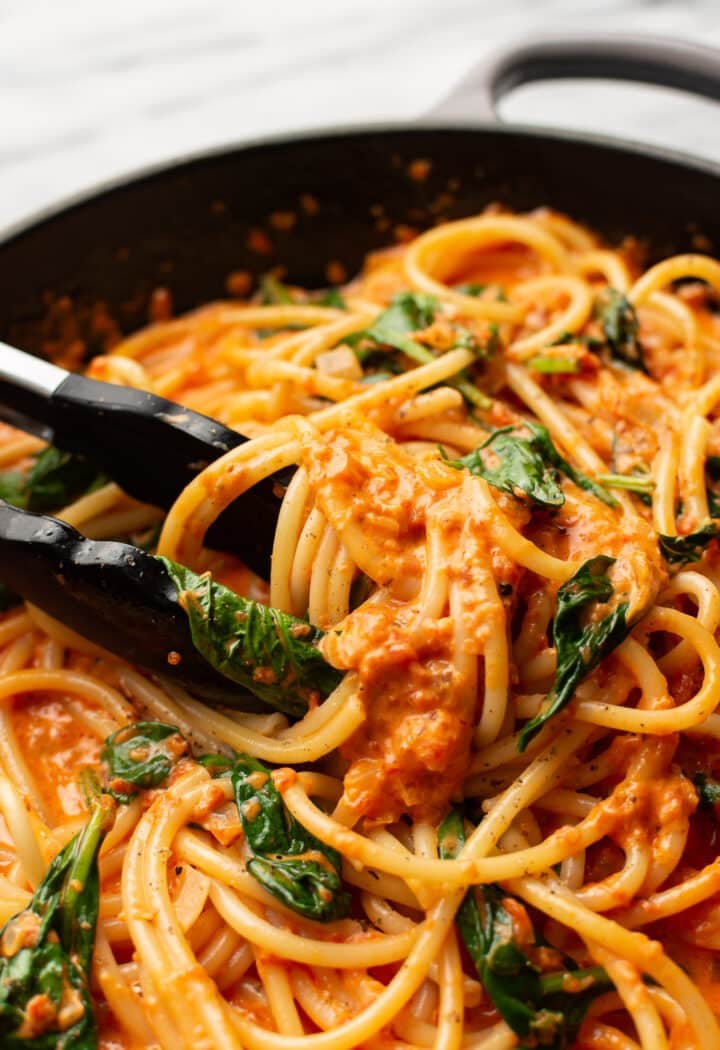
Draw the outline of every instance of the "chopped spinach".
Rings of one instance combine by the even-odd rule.
[[[479,343],[471,331],[459,325],[454,325],[455,339],[452,349],[461,348],[470,350],[480,359],[489,359],[495,354],[499,344],[499,330],[497,324],[491,323],[489,327],[489,335],[485,343]]]
[[[293,305],[296,301],[291,294],[290,289],[279,280],[272,274],[269,273],[262,276],[260,283],[260,301],[262,305]]]
[[[342,295],[338,289],[334,288],[330,288],[317,297],[311,300],[314,305],[334,308],[343,310],[347,310],[347,305]]]
[[[720,781],[701,773],[697,773],[693,778],[693,782],[698,794],[699,806],[706,808],[713,808],[720,805]]]
[[[580,370],[580,364],[576,359],[568,357],[558,357],[547,354],[540,354],[530,358],[527,362],[527,366],[532,370],[542,374],[565,374],[578,373]]]
[[[265,274],[260,281],[260,301],[262,305],[302,305],[309,302],[313,305],[345,310],[347,306],[339,290],[335,288],[330,288],[308,297],[302,293],[297,297],[293,296],[292,290],[272,274]]]
[[[495,297],[496,301],[507,302],[507,296],[503,287],[499,285],[491,285],[486,283],[472,282],[465,282],[454,286],[452,291],[471,297],[477,297],[483,294],[489,288],[495,287],[496,293]]]
[[[35,462],[26,476],[17,471],[10,471],[0,475],[0,497],[15,506],[38,513],[55,510],[92,491],[107,483],[109,479],[81,456],[62,451],[53,446],[49,446],[36,456]]]
[[[636,369],[647,371],[642,347],[638,338],[639,323],[635,309],[623,293],[613,288],[608,288],[602,293],[597,305],[597,317],[602,327],[606,343],[610,351],[611,356]]]
[[[720,494],[714,489],[708,486],[706,489],[709,513],[711,518],[720,518]]]
[[[720,522],[710,522],[693,532],[682,536],[668,536],[661,534],[657,535],[661,552],[670,565],[683,565],[693,563],[700,560],[709,543],[720,535]]]
[[[356,337],[359,343],[371,342],[379,346],[388,346],[401,351],[420,363],[426,363],[434,358],[429,349],[410,337],[411,333],[424,330],[433,323],[439,308],[439,302],[435,297],[420,293],[403,292],[394,296],[389,307],[378,316],[370,327]],[[497,324],[490,327],[490,337],[485,344],[479,344],[471,332],[462,326],[455,325],[456,340],[452,348],[460,347],[471,350],[479,356],[490,356],[496,347],[498,338]],[[368,347],[358,351],[361,358],[369,352]]]
[[[26,478],[24,474],[16,470],[11,470],[0,474],[0,498],[13,505],[25,509],[27,504],[26,487]]]
[[[188,615],[194,646],[218,671],[247,689],[269,705],[292,716],[302,717],[311,701],[328,697],[344,676],[325,661],[317,646],[324,633],[306,622],[283,612],[242,597],[212,579],[209,573],[199,575],[165,558],[160,558],[178,590],[180,603]]]
[[[39,455],[27,478],[26,489],[28,510],[39,513],[58,508],[105,485],[109,479],[105,474],[99,472],[83,458],[50,446]]]
[[[118,801],[127,803],[141,791],[156,787],[166,780],[178,760],[187,750],[187,744],[176,726],[156,721],[145,721],[130,724],[117,731],[106,739],[100,757],[108,769],[108,782],[105,790]]]
[[[288,908],[308,918],[318,921],[330,921],[347,916],[350,906],[350,895],[343,889],[340,855],[313,836],[289,813],[267,767],[247,754],[237,757],[232,769],[231,778],[238,808],[247,843],[253,855],[246,865],[249,873]]]
[[[591,1000],[611,985],[603,968],[570,969],[544,974],[518,944],[512,914],[508,909],[509,898],[498,886],[491,884],[468,890],[456,915],[457,927],[489,999],[514,1033],[527,1042],[522,1045],[547,1047],[553,1050],[565,1050],[573,1043]],[[451,859],[459,853],[465,841],[463,817],[460,811],[452,810],[438,830],[439,852],[442,859]],[[568,967],[573,966],[573,959],[565,958]],[[533,947],[540,945],[533,933]]]
[[[564,505],[565,497],[558,482],[558,475],[563,474],[583,489],[591,492],[607,505],[616,506],[617,502],[603,487],[572,466],[557,450],[546,427],[529,421],[518,425],[511,425],[494,431],[487,440],[471,452],[456,460],[446,459],[447,463],[457,469],[467,468],[472,473],[483,478],[491,485],[519,499],[526,498],[531,504],[541,507],[556,508]],[[491,449],[499,459],[497,467],[488,467],[481,453],[486,449]],[[529,438],[514,432],[522,429],[529,431]]]
[[[592,350],[600,349],[604,345],[602,340],[590,336],[568,331],[564,331],[550,344],[554,346],[572,344],[581,344]]]
[[[203,754],[196,758],[197,763],[203,766],[210,774],[214,779],[227,776],[231,773],[233,766],[234,758],[229,758],[223,755],[215,754]]]
[[[558,591],[557,609],[553,625],[553,639],[557,656],[555,679],[546,707],[537,715],[526,723],[520,735],[518,748],[521,752],[546,723],[569,703],[579,682],[600,664],[627,636],[632,626],[627,620],[628,602],[619,603],[603,617],[596,620],[592,618],[596,606],[610,602],[614,595],[614,588],[606,572],[616,559],[601,555],[588,560]],[[586,622],[584,627],[581,621],[584,615]]]
[[[595,309],[595,316],[602,330],[602,338],[566,331],[554,340],[553,346],[579,342],[595,352],[606,346],[611,357],[631,367],[647,372],[643,349],[638,337],[639,323],[634,307],[623,293],[613,288],[607,288],[599,295]]]
[[[608,473],[596,475],[596,480],[606,486],[633,492],[642,497],[649,497],[655,487],[654,479],[648,474],[629,474]]]
[[[410,337],[411,333],[427,328],[432,324],[439,305],[438,301],[435,297],[420,293],[403,292],[394,296],[389,307],[377,316],[374,321],[360,336],[360,340],[378,346],[388,346],[401,351],[420,363],[427,363],[433,356],[429,350]],[[371,348],[361,348],[358,355],[361,361]]]
[[[472,297],[476,297],[482,294],[489,285],[485,283],[471,282],[466,282],[454,286],[453,290],[460,294]]]
[[[99,799],[94,805],[85,828],[55,858],[27,907],[7,922],[0,932],[0,1041],[7,1050],[93,1050],[97,1047],[97,1031],[90,994],[90,968],[99,903],[98,851],[108,825],[109,809],[106,803]]]
[[[430,349],[411,337],[411,333],[423,330],[431,325],[439,308],[439,302],[435,297],[421,293],[403,292],[394,296],[389,307],[379,315],[367,329],[346,340],[354,349],[362,364],[381,347],[390,347],[401,352],[422,365],[434,360],[435,356]],[[472,350],[478,357],[491,355],[496,347],[498,338],[497,326],[493,326],[486,344],[479,344],[472,334],[460,326],[456,326],[456,341],[453,347],[461,347]],[[465,376],[449,380],[449,385],[455,386],[469,403],[481,408],[489,408],[490,400]]]

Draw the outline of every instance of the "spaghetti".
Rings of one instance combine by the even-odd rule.
[[[99,914],[90,971],[70,995],[73,960],[66,965],[61,1008],[37,995],[22,1013],[24,1046],[55,1033],[58,1047],[80,1021],[83,980],[88,980],[101,1048],[247,1047],[256,1050],[586,1048],[720,1047],[720,922],[720,647],[720,492],[720,263],[701,255],[678,255],[642,271],[635,242],[611,250],[579,224],[546,209],[522,216],[490,210],[370,257],[359,277],[324,301],[270,278],[253,301],[217,303],[142,330],[89,364],[89,375],[161,394],[225,422],[250,438],[199,473],[164,519],[106,481],[54,510],[89,536],[143,539],[170,561],[320,629],[320,657],[335,670],[327,697],[312,695],[305,715],[217,710],[105,653],[28,604],[10,608],[0,619],[0,888],[1,956],[6,962],[37,942],[17,924],[52,861],[98,808],[78,779],[88,771],[117,805],[99,814]],[[269,586],[233,558],[204,547],[204,535],[225,507],[257,481],[287,467],[295,470],[282,495]],[[0,466],[21,487],[42,446],[5,426]],[[200,601],[192,583],[180,600]]]

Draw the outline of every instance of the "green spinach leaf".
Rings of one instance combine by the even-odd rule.
[[[655,487],[654,479],[648,473],[624,474],[610,472],[596,475],[596,480],[604,486],[630,491],[643,498],[642,502],[653,502],[649,498]]]
[[[608,288],[600,297],[597,306],[597,313],[611,356],[636,369],[647,371],[643,350],[638,338],[639,323],[635,309],[623,293],[613,288]]]
[[[447,463],[457,469],[467,468],[472,473],[485,479],[489,484],[520,499],[525,498],[532,504],[540,507],[557,508],[564,504],[565,498],[557,478],[562,473],[581,488],[591,492],[607,505],[616,506],[617,502],[605,489],[571,465],[557,450],[546,427],[529,421],[517,426],[513,425],[496,430],[486,441],[471,452],[457,460],[446,459]],[[488,467],[481,453],[490,448],[499,459],[496,467]],[[523,429],[529,431],[529,438],[514,432]]]
[[[308,296],[303,293],[294,298],[291,289],[272,274],[265,274],[260,281],[260,301],[262,305],[302,305],[309,303],[313,305],[345,310],[347,306],[338,288],[330,288]]]
[[[93,950],[99,903],[98,851],[109,822],[109,806],[100,799],[94,806],[85,828],[56,857],[26,909],[9,920],[0,931],[0,1041],[7,1050],[96,1050],[97,1032],[90,994],[89,970]]]
[[[388,346],[401,351],[420,363],[427,363],[433,356],[428,349],[410,337],[411,333],[425,329],[432,324],[440,303],[435,297],[419,293],[402,292],[394,296],[389,307],[379,315],[374,321],[362,334],[362,340],[381,346]]]
[[[336,288],[329,288],[316,298],[312,298],[313,305],[335,308],[336,309],[347,310],[347,305],[340,291]]]
[[[521,752],[546,723],[569,703],[578,684],[593,670],[624,640],[633,625],[627,622],[628,602],[619,603],[602,618],[594,619],[595,607],[610,602],[614,595],[614,589],[606,571],[616,560],[601,554],[585,562],[577,572],[559,588],[556,613],[553,626],[553,638],[557,656],[557,664],[554,684],[543,710],[526,723],[520,735],[518,748]]]
[[[201,755],[196,758],[197,763],[203,766],[214,779],[230,775],[235,759],[222,755],[209,753]]]
[[[240,755],[235,762],[230,775],[246,840],[254,856],[247,862],[247,871],[288,908],[308,918],[318,921],[329,921],[347,916],[350,906],[350,895],[343,889],[340,855],[313,836],[289,813],[267,767],[249,755]]]
[[[108,782],[105,790],[118,801],[126,803],[143,790],[156,787],[166,780],[179,758],[188,751],[187,743],[176,726],[156,721],[142,721],[124,726],[106,739],[100,757],[108,768]]]
[[[38,513],[55,510],[92,491],[107,483],[109,479],[82,457],[48,446],[36,458],[31,470],[25,476],[17,471],[10,471],[0,475],[0,497],[15,506]]]
[[[472,282],[466,282],[453,286],[453,291],[471,297],[478,297],[489,288],[495,288],[495,301],[507,302],[507,296],[504,288],[499,285],[491,285],[486,283]]]
[[[453,291],[466,296],[475,297],[480,296],[484,290],[490,286],[486,283],[472,282],[466,282],[454,286]]]
[[[288,287],[272,274],[269,273],[262,276],[260,280],[260,303],[263,305],[292,305],[296,303]]]
[[[13,505],[22,509],[27,509],[26,477],[22,472],[15,470],[11,470],[0,474],[0,498]]]
[[[306,622],[280,611],[241,597],[222,585],[213,581],[209,574],[199,575],[165,558],[160,558],[178,590],[180,603],[189,617],[194,646],[218,671],[242,686],[269,705],[292,716],[299,717],[306,712],[309,702],[326,698],[338,685],[344,675],[325,661],[317,646],[324,633]]]
[[[564,1050],[573,1043],[591,1000],[611,985],[603,968],[566,970],[544,975],[517,943],[513,919],[506,906],[509,897],[498,886],[491,884],[469,890],[456,915],[456,925],[489,998],[509,1027],[522,1039],[531,1040],[527,1045],[548,1047],[552,1050]],[[442,859],[451,859],[459,853],[465,841],[464,823],[460,810],[452,810],[438,829],[439,854]]]
[[[693,778],[693,782],[698,794],[699,805],[704,808],[714,808],[720,804],[720,781],[701,773],[697,773]]]
[[[554,346],[572,344],[580,344],[585,346],[589,349],[595,350],[600,349],[604,345],[602,340],[590,336],[568,331],[564,331],[550,344]]]
[[[431,325],[439,308],[439,302],[435,297],[421,293],[403,292],[394,296],[389,307],[378,316],[369,328],[346,341],[353,345],[359,360],[363,363],[382,346],[399,350],[420,364],[430,363],[436,357],[430,349],[411,337],[412,333],[423,330]],[[493,326],[487,344],[479,345],[469,330],[456,326],[457,341],[454,346],[470,349],[479,357],[492,355],[496,347],[498,338],[497,326]],[[481,408],[488,408],[491,402],[464,374],[447,382],[461,392],[467,402]]]
[[[668,563],[672,565],[682,565],[689,564],[699,561],[709,543],[720,535],[720,522],[710,522],[694,532],[681,536],[668,536],[661,534],[657,535],[661,552]]]

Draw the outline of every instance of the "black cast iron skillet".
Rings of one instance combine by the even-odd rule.
[[[475,213],[496,200],[517,211],[546,205],[568,213],[616,242],[630,233],[645,242],[651,259],[684,250],[720,251],[720,166],[664,150],[593,137],[495,124],[495,103],[512,87],[531,80],[582,76],[647,81],[683,89],[720,101],[720,56],[707,48],[672,41],[604,36],[531,41],[473,71],[425,121],[415,126],[386,126],[270,140],[188,159],[111,185],[8,232],[0,243],[0,338],[43,357],[80,344],[87,358],[104,350],[118,332],[130,332],[145,323],[153,289],[168,288],[177,312],[229,294],[241,274],[255,278],[277,266],[295,284],[318,288],[340,273],[354,274],[366,254],[407,231]],[[13,572],[13,584],[51,612],[110,649],[156,671],[174,675],[199,693],[219,699],[236,694],[196,657],[175,594],[134,547],[93,544],[48,518],[29,521],[6,509],[0,568]],[[411,178],[417,158],[430,162],[425,180]],[[166,663],[169,648],[183,655],[176,669]],[[251,536],[261,531],[250,514],[243,525]],[[34,552],[27,569],[19,568],[29,549]],[[277,222],[278,213],[292,214],[293,222]]]

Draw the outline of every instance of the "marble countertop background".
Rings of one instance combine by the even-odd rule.
[[[0,0],[0,227],[4,227],[49,204],[111,177],[205,148],[277,132],[390,119],[413,120],[438,101],[473,65],[503,44],[535,32],[617,31],[662,34],[720,46],[720,4],[715,0],[265,0],[127,0]],[[636,86],[565,82],[521,88],[502,103],[503,118],[605,131],[673,146],[720,160],[720,105],[678,93]]]

